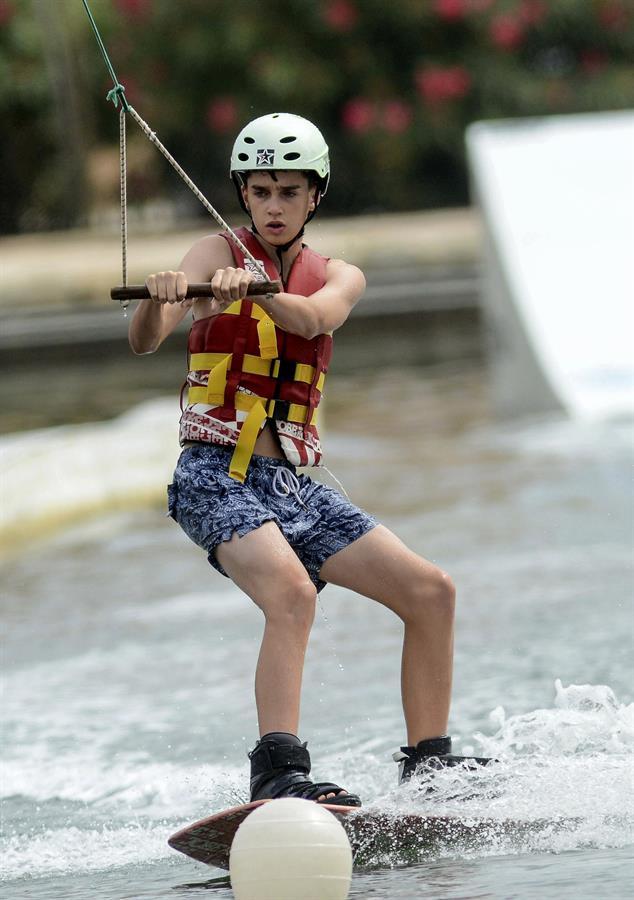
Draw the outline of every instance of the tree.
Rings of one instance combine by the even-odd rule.
[[[237,208],[226,170],[232,140],[239,127],[251,118],[277,109],[299,113],[317,121],[330,143],[334,162],[328,209],[342,213],[467,203],[464,129],[472,120],[626,108],[634,103],[634,10],[627,0],[403,0],[278,0],[266,5],[243,0],[89,0],[126,95],[198,184],[229,214]],[[51,4],[50,0],[0,0],[0,99],[4,120],[16,139],[0,152],[9,187],[0,207],[3,229],[49,227],[79,220],[81,203],[69,202],[68,172],[81,170],[81,141],[95,157],[95,148],[107,145],[116,157],[117,116],[104,97],[111,84],[79,0],[54,0],[62,12],[57,19],[57,50],[47,63],[57,76],[47,79],[41,19],[33,17],[34,4]],[[182,186],[164,163],[144,157],[132,167],[131,200],[142,201],[156,192],[183,199]],[[70,103],[73,87],[79,85],[84,110]]]

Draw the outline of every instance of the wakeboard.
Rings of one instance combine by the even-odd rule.
[[[348,835],[352,848],[356,867],[409,864],[420,861],[439,847],[452,847],[456,849],[472,849],[489,846],[502,838],[506,840],[524,837],[555,823],[514,821],[481,818],[463,819],[457,816],[422,815],[414,813],[390,813],[378,810],[321,804],[340,820]],[[170,847],[194,859],[211,866],[228,870],[231,844],[239,826],[251,812],[270,800],[260,800],[229,809],[198,821],[178,831],[167,840]]]

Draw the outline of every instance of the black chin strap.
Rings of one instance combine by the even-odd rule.
[[[302,226],[299,232],[290,240],[284,244],[276,247],[276,255],[278,259],[280,275],[283,283],[285,283],[283,265],[283,253],[288,251],[293,244],[304,235],[305,226]],[[251,230],[253,234],[261,237],[252,219],[251,222]]]

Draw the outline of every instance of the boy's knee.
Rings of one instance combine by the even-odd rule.
[[[263,611],[268,624],[282,626],[297,631],[309,631],[314,621],[317,595],[315,587],[307,575],[290,576],[282,581],[276,589],[275,594],[263,607]]]
[[[448,574],[438,567],[433,567],[423,578],[419,578],[413,583],[405,621],[412,621],[418,624],[428,624],[431,619],[453,622],[455,611],[455,604],[456,592],[454,583]]]

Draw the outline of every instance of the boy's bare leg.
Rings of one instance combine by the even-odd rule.
[[[401,691],[409,745],[414,746],[421,740],[442,735],[447,731],[453,667],[453,636],[455,593],[451,579],[440,569],[411,551],[384,526],[380,525],[328,559],[321,568],[320,576],[325,581],[343,586],[379,602],[394,611],[404,621],[404,637],[401,672]]]
[[[300,700],[302,678],[306,647],[314,618],[316,602],[316,590],[303,566],[275,523],[269,522],[241,538],[234,535],[230,541],[220,544],[216,551],[217,559],[231,578],[262,610],[265,616],[265,628],[256,670],[255,686],[260,736],[273,732],[287,732],[297,736],[299,728]],[[336,797],[336,793],[328,793],[319,798]]]
[[[301,685],[306,648],[315,612],[316,590],[304,568],[274,522],[269,522],[241,538],[234,535],[230,541],[220,544],[216,551],[217,559],[230,577],[263,611],[265,618],[265,627],[256,670],[255,687],[260,735],[275,732],[298,733],[299,725]]]

